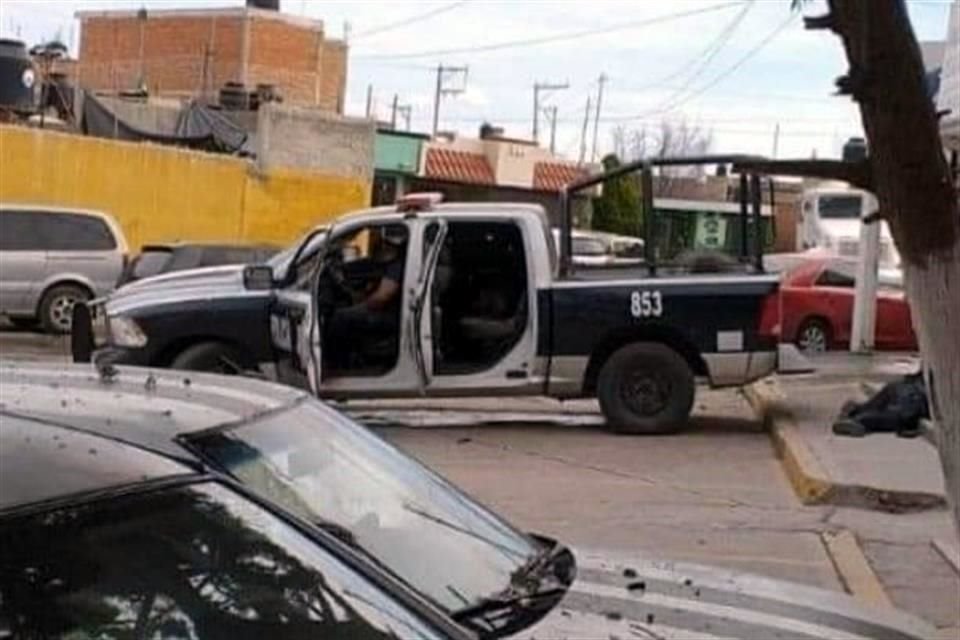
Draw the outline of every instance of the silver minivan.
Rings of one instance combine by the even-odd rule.
[[[26,326],[39,322],[46,332],[65,333],[71,330],[73,304],[107,294],[115,288],[124,270],[128,251],[126,241],[119,226],[113,218],[103,212],[32,205],[0,204],[0,314],[9,318],[15,325]]]

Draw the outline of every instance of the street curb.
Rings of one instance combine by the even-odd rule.
[[[832,562],[837,573],[848,592],[856,599],[865,604],[892,609],[894,605],[878,577],[869,563],[854,533],[845,529],[834,532],[823,532],[820,537],[826,551]]]
[[[799,499],[805,504],[821,504],[830,501],[831,496],[836,493],[836,484],[809,449],[798,432],[791,415],[783,406],[786,397],[776,380],[770,379],[744,387],[744,395],[768,430],[776,453],[788,479]]]
[[[904,512],[946,508],[946,498],[942,495],[920,492],[888,490],[854,484],[844,484],[836,480],[819,461],[807,445],[785,404],[787,397],[776,380],[772,378],[744,387],[744,395],[769,431],[775,450],[790,483],[801,502],[808,505],[823,504],[861,508],[890,512]]]

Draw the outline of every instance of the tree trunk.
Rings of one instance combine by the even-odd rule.
[[[809,28],[829,28],[841,37],[851,67],[847,75],[837,80],[838,89],[858,102],[869,146],[870,188],[877,196],[882,217],[888,221],[895,242],[904,260],[905,281],[924,362],[931,375],[931,409],[939,431],[939,452],[955,524],[960,535],[960,343],[960,202],[943,149],[935,107],[925,91],[922,57],[909,20],[904,0],[827,0],[832,14],[806,21]]]

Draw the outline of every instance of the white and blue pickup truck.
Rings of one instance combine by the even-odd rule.
[[[715,387],[743,385],[773,373],[777,365],[777,338],[761,334],[761,327],[776,325],[778,276],[763,272],[758,241],[753,255],[712,270],[689,265],[655,265],[656,260],[634,267],[574,271],[563,261],[570,251],[557,250],[544,210],[531,204],[442,203],[436,194],[410,194],[394,205],[349,214],[331,224],[319,269],[310,287],[276,290],[270,322],[279,379],[308,386],[316,395],[333,398],[427,396],[545,396],[562,399],[596,397],[611,429],[627,433],[661,433],[682,427],[691,412],[698,378]],[[244,277],[250,288],[271,287],[268,270],[250,267]],[[386,304],[373,304],[387,272],[398,284]],[[754,181],[755,211],[759,211],[759,181]],[[744,250],[750,245],[744,225]],[[744,191],[744,219],[748,208]]]
[[[698,379],[716,387],[744,385],[777,369],[778,275],[764,272],[760,235],[760,176],[741,174],[741,225],[729,227],[740,249],[737,257],[697,256],[686,262],[660,260],[656,215],[644,215],[643,258],[632,264],[576,269],[569,195],[638,168],[630,165],[567,187],[559,246],[541,206],[475,202],[445,204],[431,194],[410,194],[393,205],[349,214],[314,232],[266,264],[190,271],[143,280],[77,310],[72,341],[76,361],[103,358],[115,363],[258,375],[307,388],[322,397],[486,396],[537,395],[561,398],[597,397],[611,429],[628,433],[661,433],[683,426],[692,408]],[[712,156],[702,162],[735,163],[738,158]],[[642,207],[652,213],[652,197]]]

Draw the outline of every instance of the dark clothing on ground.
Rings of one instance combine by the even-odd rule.
[[[845,405],[840,417],[834,425],[834,432],[841,435],[862,435],[881,432],[894,433],[905,436],[919,435],[919,420],[930,416],[922,371],[905,376],[900,380],[888,383],[878,392],[862,404],[852,403]]]

